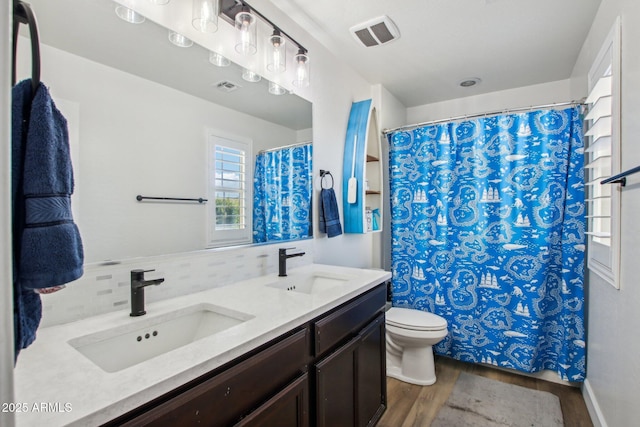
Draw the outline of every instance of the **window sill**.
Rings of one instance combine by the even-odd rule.
[[[606,282],[608,283],[616,289],[620,289],[619,283],[617,281],[614,272],[609,268],[596,260],[590,257],[588,260],[587,266],[590,272],[594,273]]]

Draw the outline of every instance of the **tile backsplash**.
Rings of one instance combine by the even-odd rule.
[[[163,284],[149,288],[144,296],[147,303],[173,298],[213,288],[231,285],[237,282],[267,274],[277,273],[278,265],[278,247],[291,246],[290,242],[284,245],[263,245],[223,249],[134,259],[108,265],[95,265],[85,266],[84,274],[80,279],[68,284],[65,289],[48,295],[42,295],[43,315],[40,327],[54,326],[113,311],[121,310],[128,313],[130,309],[130,271],[134,269],[156,270],[145,274],[145,279],[166,278]],[[313,263],[313,239],[295,242],[295,249],[306,252],[305,256],[288,259],[289,268]]]

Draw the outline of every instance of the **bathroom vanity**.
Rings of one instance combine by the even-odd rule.
[[[311,265],[292,270],[287,278],[277,278],[275,274],[169,301],[151,304],[147,307],[148,317],[156,312],[159,320],[186,307],[201,307],[210,304],[224,305],[227,312],[218,307],[218,312],[232,314],[242,310],[245,316],[234,326],[136,364],[127,363],[108,368],[96,366],[101,356],[88,356],[75,347],[94,345],[94,334],[104,338],[106,331],[95,331],[111,324],[108,330],[128,330],[130,323],[140,321],[111,313],[84,321],[45,329],[38,345],[55,347],[48,353],[60,358],[62,373],[53,374],[37,367],[39,356],[25,357],[25,366],[17,375],[17,397],[24,400],[53,399],[72,402],[75,413],[18,416],[18,425],[45,425],[165,426],[169,425],[252,426],[366,426],[376,424],[386,407],[385,336],[384,310],[389,272],[328,266]],[[168,335],[158,326],[148,326],[150,320],[137,326],[160,331],[158,337]]]
[[[386,406],[385,346],[384,307],[386,299],[386,286],[381,284],[366,293],[283,335],[254,351],[106,424],[108,426],[165,426],[169,425],[248,426],[306,426],[313,425],[330,427],[341,425],[368,426],[376,423]]]

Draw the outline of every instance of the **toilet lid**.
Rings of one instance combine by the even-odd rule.
[[[447,320],[433,313],[426,312],[419,310],[395,307],[391,307],[386,313],[386,320],[387,324],[401,328],[415,330],[431,331],[447,329]]]

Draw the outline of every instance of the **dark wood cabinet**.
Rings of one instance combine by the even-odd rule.
[[[355,353],[359,343],[359,338],[354,338],[331,354],[315,365],[316,389],[316,427],[351,427],[355,425],[356,404],[355,397],[356,376]]]
[[[356,388],[357,416],[355,425],[359,427],[372,426],[380,419],[386,407],[386,356],[385,319],[384,314],[380,314],[377,318],[361,331],[359,344],[356,353]]]
[[[316,381],[316,427],[363,427],[376,424],[386,408],[386,387],[384,333],[384,314],[379,314],[377,318],[364,328],[358,335],[317,363],[314,370]]]
[[[386,286],[381,284],[373,289],[264,345],[259,348],[108,423],[104,426],[187,426],[300,427],[362,427],[375,425],[386,407],[385,348],[384,306],[386,299]]]

